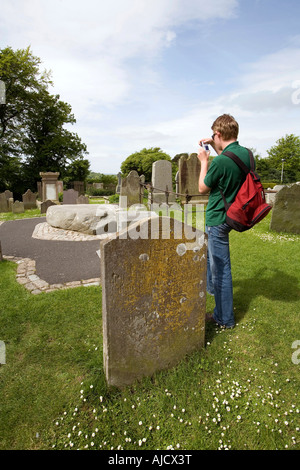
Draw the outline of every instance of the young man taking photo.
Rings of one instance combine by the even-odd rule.
[[[233,202],[240,187],[244,180],[244,176],[237,164],[225,155],[224,151],[230,151],[237,155],[250,169],[250,160],[248,150],[244,147],[240,146],[238,140],[239,126],[235,119],[229,114],[224,114],[216,119],[212,126],[213,134],[211,138],[200,139],[198,157],[202,165],[199,178],[199,193],[204,194],[210,193],[206,213],[206,232],[208,236],[207,275],[207,292],[215,297],[215,307],[212,315],[205,318],[225,328],[234,328],[235,322],[233,307],[233,294],[229,242],[229,233],[232,229],[226,222],[226,212],[220,189],[229,204]],[[214,158],[210,166],[208,165],[209,159],[209,154],[201,144],[211,145],[216,152],[218,156]]]

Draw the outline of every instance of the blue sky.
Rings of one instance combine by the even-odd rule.
[[[72,106],[77,122],[71,129],[79,135],[88,148],[92,171],[115,174],[119,172],[121,163],[129,155],[144,148],[159,147],[172,157],[181,152],[196,152],[198,140],[211,135],[211,123],[222,113],[231,113],[240,123],[239,143],[256,149],[261,156],[267,156],[266,152],[279,138],[292,133],[299,135],[300,99],[300,0],[110,0],[87,0],[83,1],[73,0],[0,0],[0,47],[25,48],[30,45],[33,54],[41,58],[43,68],[51,70],[54,87],[49,91],[58,95]]]

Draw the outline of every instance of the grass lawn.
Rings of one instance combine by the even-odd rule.
[[[300,270],[300,236],[274,233],[269,230],[270,215],[251,231],[241,234],[234,232],[230,234],[235,309],[237,324],[234,330],[223,330],[208,324],[206,332],[206,348],[184,359],[175,367],[121,390],[107,388],[103,371],[102,352],[101,287],[82,287],[33,296],[15,281],[16,264],[5,261],[0,264],[0,338],[6,345],[6,364],[0,366],[1,415],[0,420],[1,449],[148,449],[152,450],[235,449],[247,450],[300,449]],[[212,297],[207,297],[207,310],[213,310]]]

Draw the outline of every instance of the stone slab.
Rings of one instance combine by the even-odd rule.
[[[165,217],[144,219],[131,225],[114,238],[100,242],[101,260],[103,318],[104,368],[108,384],[119,387],[131,384],[142,377],[152,375],[155,371],[172,367],[186,355],[204,346],[206,297],[206,265],[207,243],[206,234],[197,230],[192,237],[191,228],[176,220]]]
[[[300,234],[300,184],[296,183],[295,184],[284,186],[280,189],[276,195],[275,199],[275,203],[273,207],[272,212],[271,223],[270,228],[275,231],[280,232],[286,232],[291,233]]]

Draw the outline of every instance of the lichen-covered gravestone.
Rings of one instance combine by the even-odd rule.
[[[293,184],[285,186],[276,194],[274,207],[273,208],[270,228],[275,231],[280,232],[288,232],[298,234],[300,234],[300,184]]]
[[[191,227],[169,217],[157,217],[142,220],[133,224],[112,238],[100,243],[102,287],[104,367],[108,384],[119,387],[130,384],[143,376],[151,376],[155,371],[172,367],[187,354],[204,346],[206,294],[206,260],[207,246],[206,235],[198,230],[191,234]]]

